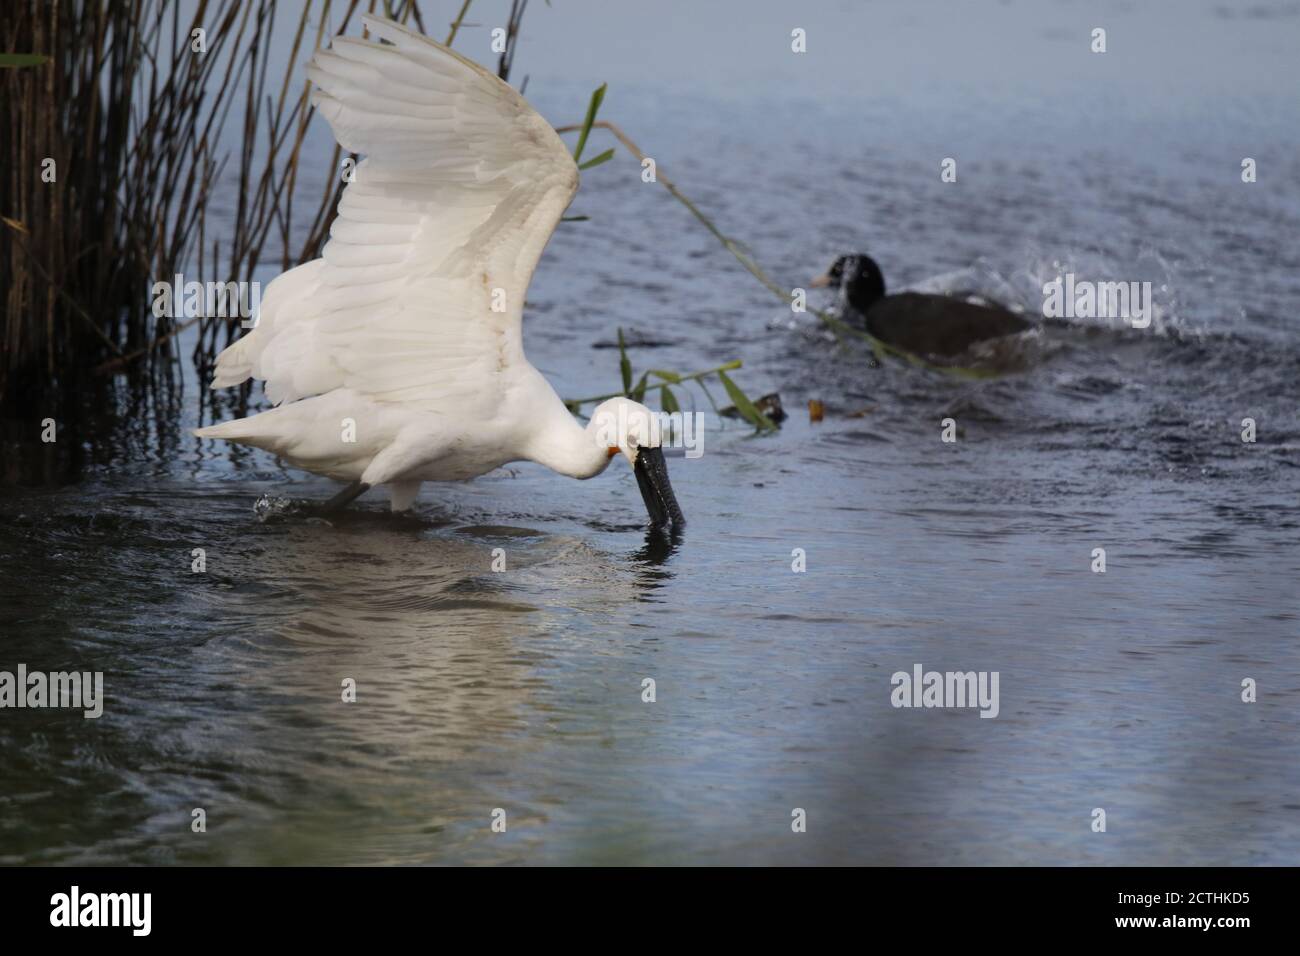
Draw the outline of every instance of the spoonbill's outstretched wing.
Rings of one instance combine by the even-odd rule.
[[[364,17],[370,32],[388,44],[338,37],[330,50],[317,52],[309,69],[313,102],[344,148],[367,155],[344,191],[323,257],[285,273],[268,286],[255,329],[221,353],[212,387],[235,385],[251,376],[265,380],[266,395],[277,404],[341,389],[351,389],[378,403],[405,405],[436,413],[489,414],[503,396],[503,375],[523,361],[521,313],[529,281],[546,244],[577,189],[578,170],[557,134],[514,89],[468,59],[390,21]]]

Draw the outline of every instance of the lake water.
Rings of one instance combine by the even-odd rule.
[[[177,414],[126,404],[68,441],[85,457],[72,481],[39,481],[41,445],[5,445],[18,484],[0,488],[0,669],[104,671],[107,702],[98,721],[61,709],[0,711],[0,863],[513,863],[1294,864],[1300,847],[1300,327],[1300,175],[1295,98],[1226,113],[1215,103],[1105,109],[1045,95],[972,108],[978,97],[825,97],[824,84],[783,96],[658,88],[615,87],[605,110],[659,160],[662,170],[790,287],[804,284],[841,252],[871,252],[893,287],[979,288],[1035,315],[1052,276],[1151,282],[1158,311],[1149,330],[1096,319],[1047,323],[1015,347],[1015,370],[987,381],[956,378],[844,349],[761,287],[626,154],[589,173],[570,213],[593,218],[561,226],[534,279],[524,331],[530,358],[568,398],[618,389],[617,352],[591,347],[626,328],[668,343],[631,351],[633,366],[689,372],[742,358],[736,378],[752,395],[778,391],[791,418],[769,437],[709,414],[703,457],[669,462],[689,528],[670,550],[647,541],[634,475],[619,463],[592,482],[575,482],[523,463],[466,484],[426,487],[413,513],[394,517],[377,491],[331,522],[254,517],[260,495],[325,499],[335,487],[259,453],[192,438],[202,390],[190,374]],[[1000,713],[891,706],[891,674],[924,670],[998,672]],[[529,92],[557,124],[580,112],[589,83],[577,64],[571,84],[533,76]],[[958,183],[939,182],[940,159],[957,157]],[[1243,156],[1259,160],[1260,182],[1240,182]],[[193,808],[205,808],[207,833],[190,831]],[[809,422],[808,399],[825,402],[825,421]],[[1270,28],[1296,34],[1296,17],[1283,14]],[[959,440],[942,442],[940,420],[951,417]],[[807,833],[791,832],[793,809],[806,811]],[[1242,442],[1242,418],[1256,421],[1257,441]],[[340,701],[344,679],[356,680],[356,703]],[[206,572],[192,573],[192,549],[205,549]],[[1094,548],[1106,549],[1106,573],[1092,572]],[[1094,808],[1106,810],[1106,833],[1092,832]],[[1242,702],[1244,679],[1257,682],[1258,701]]]

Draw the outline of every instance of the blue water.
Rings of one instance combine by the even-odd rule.
[[[1296,101],[1267,96],[1276,62],[1262,53],[1231,80],[1194,75],[1187,52],[1154,51],[1092,85],[1071,60],[1074,24],[1042,21],[1012,38],[1029,52],[1021,65],[963,54],[962,25],[905,4],[872,14],[825,4],[807,29],[839,25],[835,64],[808,61],[806,87],[774,53],[768,83],[725,85],[689,29],[669,80],[616,81],[606,108],[691,198],[791,288],[846,251],[870,251],[892,286],[979,287],[1034,315],[1044,282],[1065,270],[1096,280],[1152,281],[1158,316],[1146,332],[1088,319],[1046,325],[1016,345],[1016,369],[990,380],[965,380],[844,349],[761,287],[627,155],[590,172],[571,212],[592,220],[560,226],[531,287],[525,339],[530,357],[569,398],[618,389],[617,352],[590,347],[624,327],[670,343],[631,351],[633,366],[691,371],[742,358],[736,378],[753,396],[777,391],[791,417],[770,437],[714,415],[702,391],[681,393],[709,416],[703,458],[669,462],[689,528],[670,554],[647,546],[634,478],[625,467],[580,484],[523,463],[466,484],[426,488],[413,514],[393,517],[377,492],[333,522],[255,519],[259,496],[326,498],[335,488],[263,454],[190,438],[202,390],[191,375],[177,416],[132,413],[79,434],[87,462],[73,480],[0,488],[0,667],[102,669],[109,698],[97,722],[61,711],[0,711],[0,862],[281,863],[522,863],[1291,864],[1300,850],[1300,547],[1300,332],[1294,310],[1300,275]],[[621,37],[561,75],[545,39],[566,12],[539,7],[519,59],[541,108],[558,124],[575,117],[604,65],[656,52]],[[924,669],[999,672],[1000,713],[891,707],[892,673]],[[1169,20],[1169,34],[1247,54],[1299,32],[1284,4],[1272,19],[1237,19],[1208,7]],[[712,31],[724,65],[758,57],[708,15],[694,30]],[[932,87],[904,82],[932,42],[939,63]],[[1103,10],[1118,56],[1126,7]],[[878,58],[848,61],[852,35],[867,36]],[[1024,21],[1039,5],[1014,4],[989,26]],[[939,182],[940,159],[957,158],[958,183]],[[1259,182],[1240,182],[1241,157],[1258,159]],[[207,810],[207,833],[190,831],[193,808]],[[939,440],[945,417],[961,427],[956,443]],[[1258,441],[1242,443],[1241,418],[1256,420]],[[207,572],[191,573],[194,547],[206,549]],[[791,832],[793,809],[807,812],[807,833]],[[357,702],[340,701],[343,679],[356,680]],[[809,421],[807,400],[825,403],[825,421]],[[1107,552],[1106,574],[1089,570],[1097,547]],[[1258,683],[1258,702],[1241,701],[1245,678]]]

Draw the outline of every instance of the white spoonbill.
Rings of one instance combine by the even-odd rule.
[[[522,310],[529,281],[547,242],[578,187],[578,168],[555,132],[513,88],[468,59],[391,21],[363,17],[369,31],[389,44],[339,37],[328,51],[318,51],[309,68],[313,102],[345,149],[367,155],[344,190],[323,256],[284,273],[267,286],[256,326],[218,356],[212,388],[235,386],[252,377],[263,380],[265,393],[277,408],[195,431],[199,437],[224,439],[269,450],[296,467],[350,484],[323,507],[334,511],[376,485],[388,486],[393,511],[409,508],[423,481],[469,480],[515,460],[530,460],[577,479],[593,478],[620,452],[633,467],[653,526],[684,523],[668,479],[653,411],[621,397],[600,404],[584,428],[522,352]]]

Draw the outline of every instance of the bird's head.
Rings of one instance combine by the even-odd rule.
[[[839,256],[825,274],[813,280],[809,285],[814,288],[823,287],[839,288],[841,292],[841,301],[845,302],[862,315],[879,299],[885,297],[885,282],[879,266],[870,256],[861,253]]]
[[[596,407],[587,430],[609,459],[621,454],[633,468],[652,526],[660,529],[670,524],[677,528],[684,526],[685,520],[672,489],[661,444],[661,429],[659,415],[642,404],[623,397],[608,399]]]

